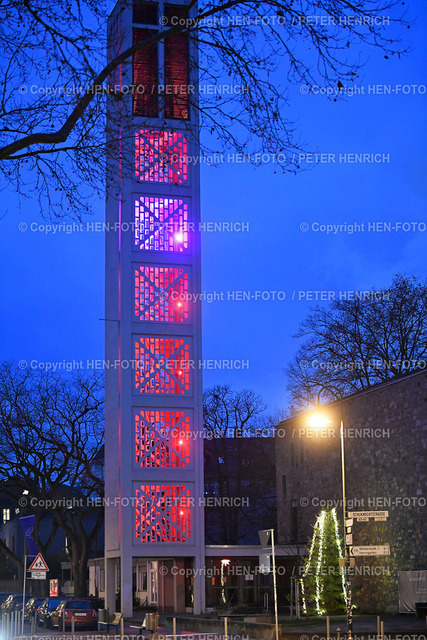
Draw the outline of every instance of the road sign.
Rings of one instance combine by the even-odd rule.
[[[356,546],[350,547],[350,555],[355,556],[371,556],[390,555],[390,545],[376,545],[374,546]]]
[[[38,571],[32,570],[31,573],[31,579],[46,579],[47,573],[46,571],[42,570],[43,571]]]
[[[353,535],[351,533],[347,533],[346,538],[346,544],[348,545],[352,545],[353,543]]]
[[[345,526],[348,527],[352,527],[353,525],[353,518],[347,518],[345,521]]]
[[[49,571],[48,567],[40,552],[38,554],[30,566],[28,570],[31,571],[38,571],[45,572]]]
[[[374,518],[388,518],[389,512],[387,511],[356,511],[348,513],[349,518],[354,518],[359,521],[366,521],[365,519]],[[364,520],[359,520],[363,518]]]
[[[271,529],[267,530],[262,530],[258,531],[258,533],[260,541],[262,548],[266,548],[270,546],[269,544],[271,533]]]
[[[271,555],[269,554],[260,554],[259,557],[259,565],[261,573],[265,574],[269,574],[271,569],[271,563],[270,565]]]

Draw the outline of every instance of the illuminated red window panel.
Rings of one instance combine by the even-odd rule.
[[[187,139],[181,132],[161,131],[142,129],[135,133],[135,176],[139,181],[182,184],[188,181],[187,146]]]
[[[133,54],[133,84],[136,89],[133,93],[133,114],[139,116],[158,117],[158,63],[157,42],[148,46],[146,46]],[[134,46],[157,34],[157,30],[147,29],[133,29],[133,44]]]
[[[154,394],[166,394],[181,395],[190,393],[190,374],[191,362],[189,358],[189,339],[183,338],[140,336],[135,341],[135,388],[139,393]]]
[[[188,293],[189,275],[187,267],[176,267],[140,265],[134,269],[135,287],[135,317],[143,321],[184,323],[189,320],[189,306]]]
[[[190,440],[190,415],[188,411],[180,410],[140,410],[135,413],[135,463],[142,468],[183,468],[189,466],[191,453]]]
[[[135,533],[138,540],[145,543],[183,543],[191,541],[191,510],[192,502],[190,489],[186,485],[162,484],[142,484],[136,491],[136,522]]]
[[[189,119],[189,97],[188,93],[189,73],[188,46],[188,35],[181,33],[165,39],[165,85],[167,89],[165,95],[165,114],[167,118],[178,119]],[[165,14],[169,24],[174,24],[174,19],[178,20],[185,19],[186,15],[185,7],[177,5],[165,5]]]
[[[162,197],[140,196],[135,201],[135,231],[134,242],[136,247],[143,250],[185,253],[189,246],[189,211],[188,205],[183,199]]]

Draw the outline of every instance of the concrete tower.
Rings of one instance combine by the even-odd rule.
[[[117,3],[109,18],[108,45],[110,59],[149,37],[152,42],[119,66],[110,83],[123,94],[122,99],[109,98],[107,129],[111,144],[109,149],[106,217],[106,300],[105,553],[106,606],[113,612],[117,592],[121,594],[121,612],[131,616],[134,598],[165,611],[201,611],[204,607],[204,550],[201,331],[200,303],[190,302],[192,292],[200,291],[199,164],[187,160],[199,156],[197,109],[195,103],[197,76],[197,52],[187,36],[179,33],[153,43],[158,33],[175,25],[185,15],[185,4],[135,0],[133,5],[122,0]]]

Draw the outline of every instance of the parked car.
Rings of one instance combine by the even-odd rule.
[[[105,608],[105,602],[104,598],[102,598],[95,596],[88,596],[88,597],[84,599],[87,600],[91,603],[94,610],[102,609]]]
[[[35,614],[36,616],[36,612],[39,606],[45,599],[44,597],[31,597],[25,605],[24,610],[24,620],[30,621]]]
[[[2,604],[1,607],[1,615],[6,614],[16,610],[22,610],[23,602],[23,594],[10,594]],[[25,604],[31,597],[32,599],[31,593],[25,597]]]
[[[65,628],[71,628],[71,619],[74,618],[76,628],[84,626],[89,627],[93,629],[97,629],[97,614],[90,601],[81,599],[73,600],[67,599],[69,600],[63,600],[54,611],[50,614],[50,624],[52,627],[62,629],[65,623]]]
[[[50,627],[50,615],[58,606],[62,602],[63,598],[59,597],[46,597],[42,602],[37,609],[36,620],[37,624],[46,628]]]

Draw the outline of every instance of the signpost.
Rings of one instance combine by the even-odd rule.
[[[22,617],[21,633],[23,636],[24,628],[24,611],[25,605],[26,585],[27,563],[27,557],[33,557],[34,559],[30,566],[28,570],[31,572],[31,579],[45,579],[49,570],[47,565],[42,555],[39,552],[36,557],[24,555],[24,564],[23,587]]]
[[[279,640],[278,619],[277,596],[276,573],[275,558],[274,529],[270,529],[268,530],[262,530],[258,532],[260,543],[263,548],[263,550],[271,548],[273,579],[275,614],[275,630],[276,640]],[[260,554],[259,561],[261,567],[266,567],[266,562],[268,562],[268,566],[270,566],[270,554],[262,553],[264,554]],[[270,536],[271,538],[271,544],[269,545]],[[268,561],[265,559],[268,558]]]

